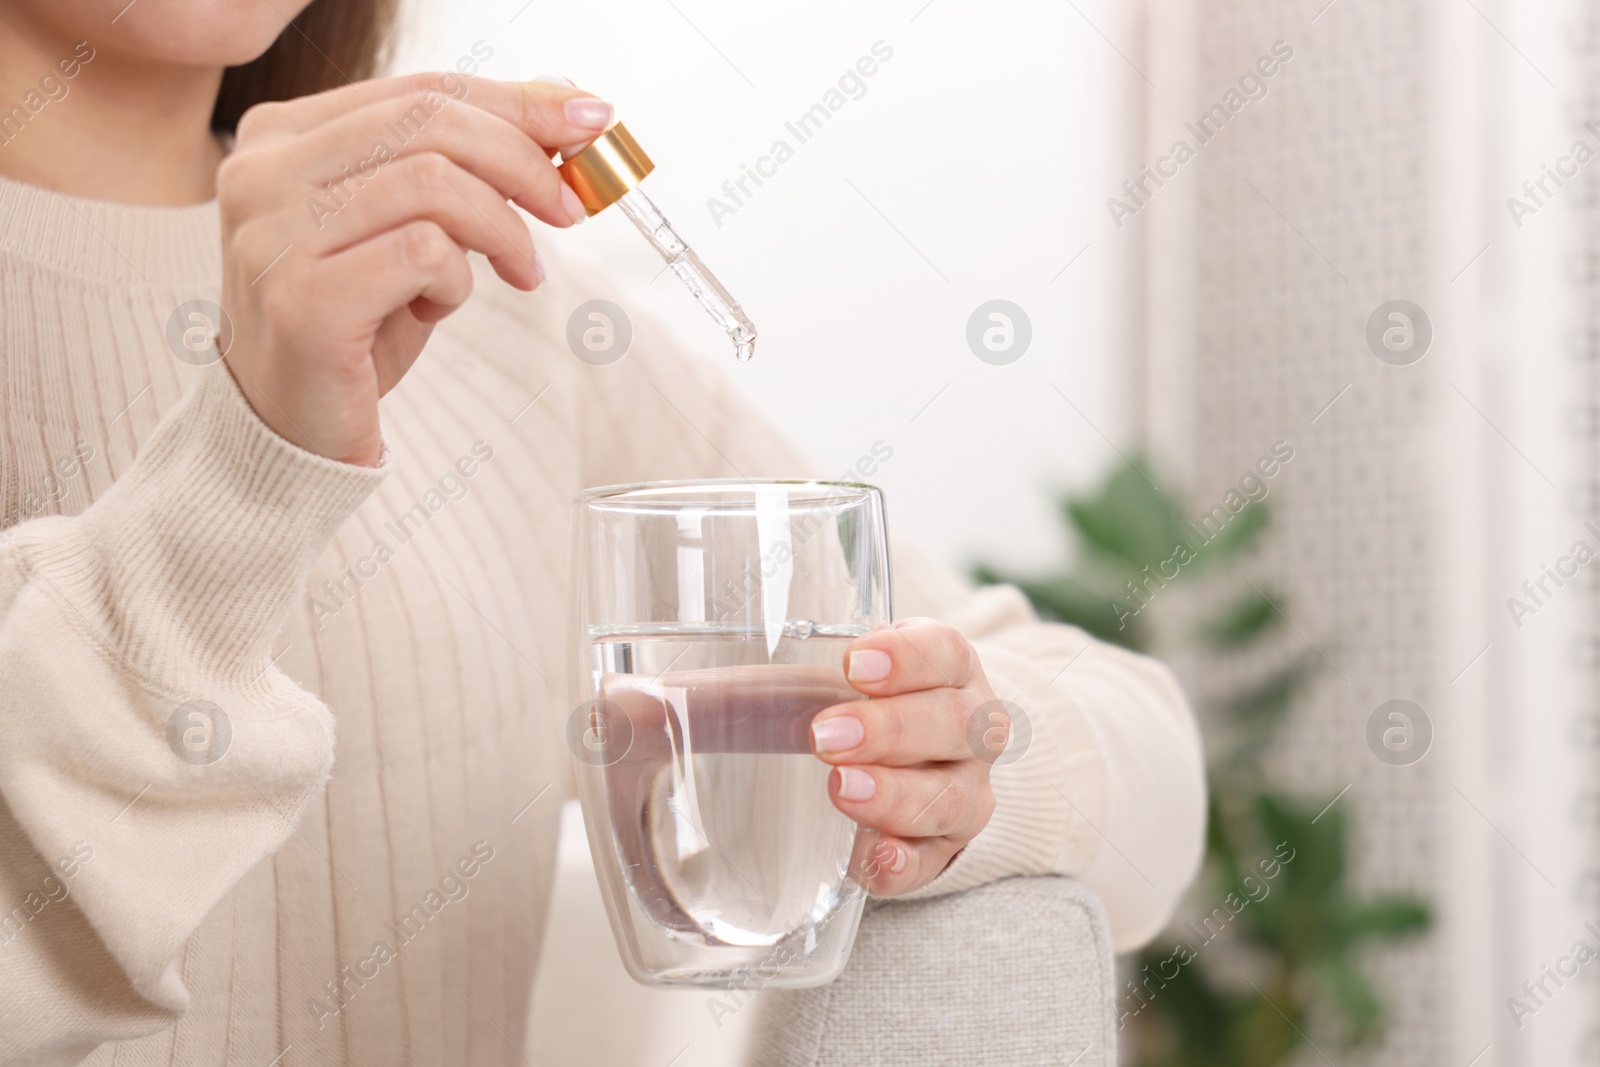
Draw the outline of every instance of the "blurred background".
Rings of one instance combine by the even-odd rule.
[[[1137,1065],[1405,1064],[1409,1067],[1502,1067],[1600,1061],[1600,713],[1600,521],[1600,350],[1600,4],[1567,0],[915,0],[747,5],[724,0],[496,1],[417,10],[400,67],[441,68],[487,44],[481,74],[504,79],[559,73],[611,100],[659,166],[646,187],[762,328],[757,360],[744,367],[620,215],[544,241],[603,268],[628,308],[648,308],[816,456],[821,471],[844,471],[881,442],[893,451],[878,473],[895,530],[979,579],[1019,581],[1041,611],[1174,661],[1204,716],[1215,796],[1207,868],[1174,926],[1124,967],[1122,1058]],[[528,1049],[543,1062],[736,1063],[743,1014],[716,1027],[699,995],[651,993],[620,977],[577,835],[572,833]],[[562,999],[600,996],[655,1027],[649,1054],[621,1027],[611,1051],[561,1046]],[[820,102],[829,114],[801,139],[790,126]],[[1268,871],[1276,843],[1288,841],[1295,857]]]

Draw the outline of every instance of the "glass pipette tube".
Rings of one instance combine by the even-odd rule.
[[[743,309],[672,226],[641,188],[635,187],[620,197],[616,202],[661,256],[674,273],[734,344],[737,359],[743,363],[753,357],[756,328]]]
[[[586,146],[561,149],[562,162],[557,168],[591,217],[616,202],[696,299],[731,340],[741,363],[752,359],[757,329],[738,303],[686,243],[638,184],[654,170],[654,163],[619,121]]]

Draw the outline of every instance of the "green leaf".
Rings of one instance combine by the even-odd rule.
[[[1337,899],[1344,876],[1346,855],[1344,813],[1337,803],[1327,806],[1332,797],[1318,806],[1302,805],[1298,801],[1278,793],[1264,792],[1256,797],[1257,810],[1268,839],[1268,847],[1287,850],[1287,856],[1279,854],[1277,858],[1283,862],[1285,885],[1293,894],[1315,894],[1326,900]]]
[[[1013,578],[981,565],[973,571],[976,582],[987,584],[1013,584],[1025,595],[1042,618],[1074,625],[1105,641],[1136,650],[1145,649],[1147,641],[1147,629],[1139,616],[1131,614],[1125,605],[1119,612],[1116,601],[1092,588],[1076,577],[1065,575],[1039,580]]]
[[[1198,633],[1209,645],[1220,650],[1237,649],[1261,637],[1281,623],[1282,617],[1274,604],[1282,599],[1253,589],[1200,625]]]
[[[1174,496],[1155,484],[1141,460],[1131,460],[1118,466],[1095,494],[1071,497],[1065,503],[1066,515],[1084,541],[1099,554],[1133,572],[1170,560],[1180,544],[1189,544]]]
[[[863,576],[858,569],[865,563],[857,557],[857,546],[858,516],[854,508],[838,515],[835,520],[842,555],[852,576],[858,579]]]
[[[1223,891],[1234,890],[1241,886],[1244,874],[1221,808],[1219,797],[1213,796],[1209,800],[1206,833],[1206,846],[1207,856]]]
[[[1142,951],[1138,959],[1141,969],[1132,977],[1138,992],[1129,991],[1125,985],[1119,993],[1118,1014],[1130,1013],[1132,1022],[1143,1027],[1141,1045],[1158,1054],[1162,1063],[1185,1067],[1237,1067],[1237,1060],[1230,1055],[1229,1041],[1233,1028],[1226,1020],[1239,1017],[1237,1000],[1216,987],[1209,977],[1201,959],[1179,954],[1172,941],[1159,941]],[[1183,944],[1193,953],[1193,945]]]
[[[1290,1062],[1304,1039],[1304,1004],[1283,982],[1261,985],[1246,993],[1245,1009],[1235,1026],[1236,1063],[1243,1067],[1266,1067]]]
[[[1119,993],[1119,1013],[1135,1033],[1130,1061],[1141,1067],[1286,1067],[1303,1049],[1309,1019],[1341,1018],[1349,1041],[1363,1042],[1382,1031],[1386,993],[1373,985],[1359,965],[1362,948],[1416,935],[1430,926],[1431,913],[1425,900],[1404,895],[1357,899],[1347,886],[1348,827],[1357,817],[1359,798],[1271,790],[1259,756],[1325,665],[1313,652],[1275,654],[1258,673],[1211,701],[1224,730],[1210,740],[1208,778],[1211,790],[1204,883],[1192,902],[1197,910],[1237,894],[1250,900],[1229,923],[1230,941],[1203,948],[1174,975],[1170,969],[1172,945],[1164,939],[1144,951],[1133,979],[1145,994]],[[1187,633],[1160,627],[1160,634],[1210,654],[1260,651],[1284,625],[1277,590],[1235,582],[1227,568],[1260,545],[1271,521],[1267,504],[1230,498],[1227,504],[1186,522],[1187,510],[1138,457],[1113,467],[1097,486],[1060,503],[1074,542],[1076,564],[1014,582],[1043,617],[1077,625],[1102,639],[1142,651],[1155,639],[1160,610],[1130,614],[1139,604],[1126,592],[1126,583],[1204,580],[1216,584],[1216,611]],[[1194,946],[1194,933],[1180,924],[1166,935]],[[1008,580],[991,568],[977,568],[979,581]]]
[[[1362,1043],[1374,1036],[1384,1016],[1383,1005],[1372,985],[1351,960],[1342,955],[1319,961],[1314,970],[1332,995],[1333,1002],[1346,1019],[1350,1043]]]
[[[1350,942],[1369,938],[1392,939],[1419,933],[1429,928],[1432,918],[1431,910],[1425,902],[1413,897],[1396,895],[1384,897],[1368,903],[1347,905],[1338,919],[1339,934]]]
[[[1306,655],[1271,673],[1248,688],[1220,702],[1217,708],[1227,720],[1248,729],[1275,729],[1303,687],[1318,672],[1315,657]]]
[[[1234,558],[1253,548],[1269,523],[1269,510],[1263,502],[1248,502],[1239,513],[1233,515],[1215,534],[1211,533],[1215,520],[1209,523],[1204,515],[1191,527],[1198,535],[1194,538],[1199,562],[1200,566],[1212,566]]]

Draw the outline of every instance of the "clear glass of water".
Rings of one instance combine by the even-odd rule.
[[[873,486],[807,481],[740,481],[653,483],[589,490],[576,499],[573,526],[574,708],[567,727],[591,849],[619,952],[633,978],[650,985],[773,988],[815,986],[836,978],[848,959],[865,898],[861,883],[869,837],[832,805],[826,788],[830,769],[811,753],[809,723],[822,708],[859,697],[843,676],[843,654],[853,638],[892,618],[882,495]]]

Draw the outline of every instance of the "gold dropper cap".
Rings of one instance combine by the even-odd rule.
[[[654,163],[619,121],[570,159],[565,159],[558,168],[561,177],[574,190],[590,216],[594,216],[631,190],[654,169]]]

